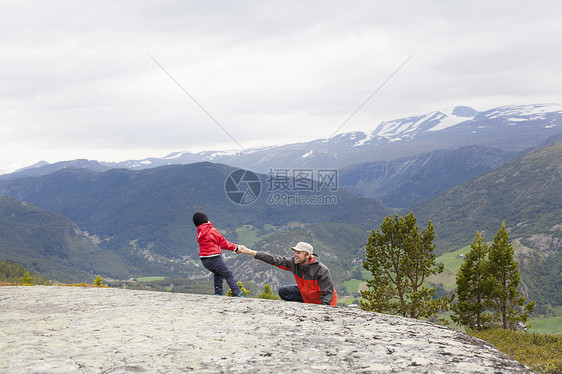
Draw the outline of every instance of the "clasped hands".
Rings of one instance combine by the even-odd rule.
[[[250,249],[249,249],[243,245],[238,244],[240,245],[238,245],[238,249],[237,253],[250,253]]]

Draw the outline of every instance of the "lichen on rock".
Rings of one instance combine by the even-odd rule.
[[[0,373],[115,373],[146,372],[153,373],[214,372],[275,373],[283,372],[312,373],[336,372],[383,373],[387,372],[406,373],[531,373],[529,369],[500,352],[488,343],[470,336],[461,331],[417,320],[340,307],[333,307],[269,300],[100,288],[36,287],[0,287]]]

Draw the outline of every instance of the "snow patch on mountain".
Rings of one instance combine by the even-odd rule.
[[[420,124],[424,122],[436,112],[434,112],[419,119],[415,117],[411,117],[404,120],[397,120],[385,122],[382,122],[379,126],[375,131],[375,135],[386,138],[391,138],[397,135],[414,131],[418,128]]]
[[[164,157],[165,160],[177,159],[181,157],[188,152],[174,152]]]
[[[544,119],[544,115],[547,113],[562,113],[562,105],[556,104],[538,104],[534,105],[530,105],[508,106],[500,107],[495,109],[487,114],[487,118],[493,119],[504,116],[512,116],[515,118],[520,118],[526,116],[531,116],[535,115],[535,117],[528,118],[524,118],[524,120],[540,119]]]
[[[455,114],[457,108],[450,108],[439,111],[443,116],[438,124],[427,130],[428,132],[439,131],[456,125],[474,118],[474,116],[466,117],[468,116],[460,116]]]
[[[384,138],[391,142],[394,142],[410,138],[418,134],[425,132],[431,132],[440,131],[459,124],[473,119],[479,113],[473,109],[468,107],[454,107],[428,113],[428,114],[383,122],[371,133],[371,138],[375,137]],[[366,140],[361,144],[365,144]]]
[[[248,154],[249,154],[261,151],[265,151],[279,147],[279,145],[274,145],[270,146],[267,146],[251,148],[247,149],[243,152],[241,153]]]
[[[363,139],[356,141],[353,145],[353,147],[361,146],[370,141],[374,138],[373,134],[372,133],[368,134],[369,133],[364,133],[365,137]]]
[[[19,169],[16,167],[2,167],[4,168],[0,168],[0,175],[13,173],[14,172]]]
[[[212,160],[218,157],[225,156],[235,156],[240,152],[235,150],[230,150],[228,151],[219,151],[211,153],[207,156],[204,158],[207,160]]]

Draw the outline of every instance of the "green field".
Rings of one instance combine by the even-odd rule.
[[[349,297],[345,297],[341,298],[338,297],[338,304],[344,304],[348,305],[352,304],[355,299],[356,299],[360,300],[360,298]]]
[[[140,277],[135,279],[140,282],[145,282],[160,281],[165,279],[168,277],[158,276],[147,276],[145,277]]]
[[[367,290],[366,286],[365,281],[356,279],[352,279],[345,282],[344,281],[344,286],[345,284],[347,290],[351,292],[359,292],[359,290]]]
[[[545,318],[529,319],[528,324],[532,326],[527,330],[530,332],[540,333],[557,334],[562,334],[562,317],[551,317],[549,318]]]
[[[547,318],[532,318],[528,321],[528,325],[532,325],[531,326],[528,331],[531,332],[541,333],[556,334],[562,334],[562,306],[558,306],[554,308],[556,316]]]
[[[427,282],[431,284],[437,284],[441,283],[447,291],[452,291],[456,289],[456,275],[460,269],[460,267],[464,261],[464,257],[459,256],[464,255],[470,250],[470,246],[466,246],[453,252],[447,253],[436,258],[436,263],[443,263],[445,268],[443,272],[439,274],[433,275],[427,278]]]
[[[265,224],[263,228],[264,231],[268,233],[273,232],[275,232],[277,229],[277,227],[273,225],[269,224]]]

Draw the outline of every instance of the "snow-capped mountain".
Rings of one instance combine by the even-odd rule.
[[[371,133],[359,132],[352,132],[338,135],[328,141],[337,144],[354,142],[353,147],[415,140],[421,136],[430,136],[438,132],[463,124],[469,126],[478,123],[478,129],[490,128],[485,122],[498,119],[509,126],[515,126],[519,124],[526,125],[533,121],[532,126],[536,125],[535,121],[544,122],[544,128],[555,128],[562,112],[562,106],[553,104],[541,104],[539,105],[515,106],[500,107],[486,112],[479,112],[469,107],[464,106],[446,109],[425,114],[380,123]],[[474,129],[469,133],[475,133]]]
[[[143,168],[148,165],[152,167],[172,163],[187,163],[201,161],[218,162],[265,172],[271,168],[288,167],[321,167],[325,166],[338,167],[364,161],[387,160],[440,149],[451,149],[469,145],[478,144],[518,151],[535,145],[552,135],[562,132],[559,124],[562,120],[562,106],[554,104],[538,104],[534,105],[500,107],[484,112],[479,112],[469,107],[462,106],[435,111],[430,113],[382,122],[371,133],[356,131],[339,134],[329,139],[318,139],[303,143],[298,143],[272,147],[250,149],[245,152],[235,151],[209,151],[197,153],[179,152],[160,159],[150,159],[126,165],[121,163],[119,167]]]
[[[458,107],[429,113],[425,115],[410,117],[404,119],[382,122],[371,134],[371,138],[384,139],[393,142],[411,139],[425,132],[433,132],[443,130],[474,118],[479,113],[470,107]]]
[[[345,144],[348,146],[357,147],[411,140],[424,133],[440,131],[475,118],[480,113],[469,107],[456,107],[433,112],[426,114],[388,121],[381,122],[371,133],[359,132],[352,132],[336,135],[335,138],[322,140],[326,143],[329,142],[335,144]]]
[[[450,150],[469,145],[481,145],[516,152],[533,147],[550,137],[562,133],[562,106],[553,104],[539,104],[522,106],[506,106],[483,112],[479,112],[469,107],[457,107],[380,123],[372,132],[350,132],[337,135],[329,139],[319,139],[304,143],[293,144],[227,157],[218,157],[211,161],[249,168],[263,173],[272,168],[295,167],[341,167],[361,162],[384,160],[391,160],[437,150]]]
[[[87,160],[76,160],[80,167],[143,169],[173,164],[184,164],[207,161],[251,169],[257,172],[266,172],[273,168],[287,168],[306,167],[311,168],[332,167],[341,167],[361,162],[384,160],[390,160],[436,150],[450,150],[469,145],[482,145],[510,151],[521,151],[535,146],[550,137],[562,133],[562,105],[554,104],[504,106],[481,112],[465,106],[460,106],[405,118],[381,122],[371,133],[357,131],[340,134],[328,139],[318,139],[307,142],[268,147],[250,149],[244,152],[238,151],[206,151],[197,153],[183,152],[175,152],[163,158],[152,158],[112,163],[85,162]],[[74,161],[28,168],[9,175],[13,177],[22,173],[28,175],[64,167],[73,166]]]

